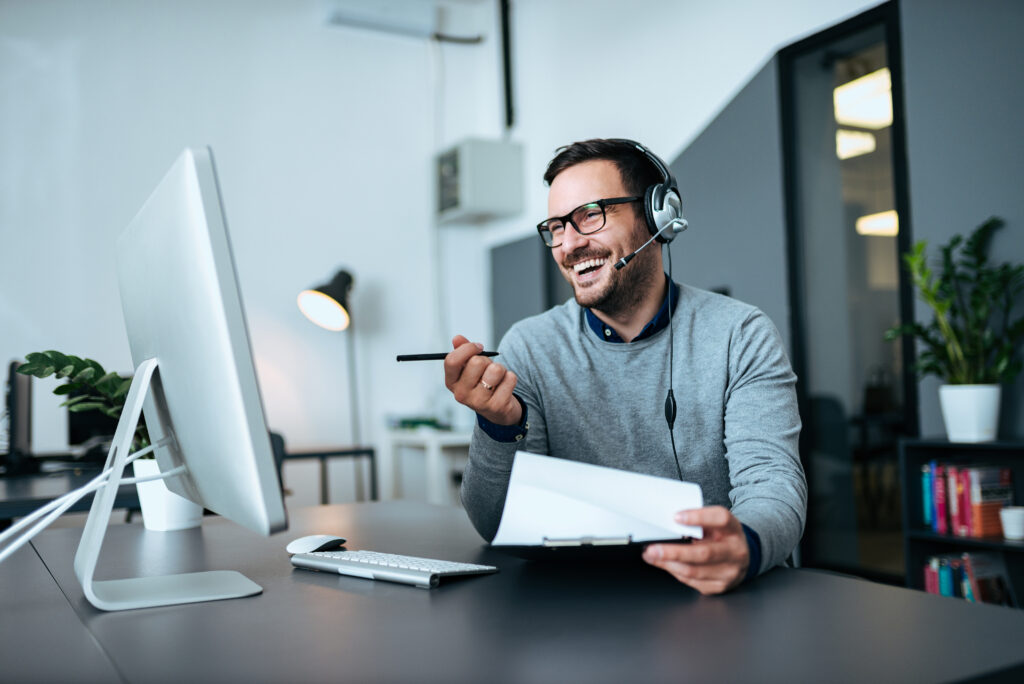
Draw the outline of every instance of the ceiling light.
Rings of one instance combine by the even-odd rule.
[[[861,235],[872,236],[886,236],[890,237],[898,235],[898,216],[895,210],[888,211],[862,216],[857,219],[855,224],[856,232]]]
[[[883,68],[837,87],[834,91],[834,106],[835,118],[838,124],[878,130],[890,126],[893,120],[893,113],[891,91],[891,76],[888,68]]]
[[[840,160],[844,160],[873,152],[876,148],[876,140],[874,134],[869,132],[844,129],[838,129],[836,133],[836,152],[837,156]]]

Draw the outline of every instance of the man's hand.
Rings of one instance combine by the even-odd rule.
[[[487,357],[477,355],[484,347],[477,343],[470,343],[464,336],[458,335],[453,338],[453,351],[446,356],[444,363],[446,387],[450,390],[458,402],[472,409],[488,420],[498,425],[517,425],[522,417],[522,407],[513,394],[517,379],[514,373]]]
[[[652,544],[644,550],[643,559],[650,564],[667,571],[677,579],[706,595],[722,593],[740,584],[747,573],[750,561],[748,544],[740,522],[723,506],[710,506],[678,513],[675,520],[681,524],[700,526],[704,528],[704,539],[696,539],[690,544]]]

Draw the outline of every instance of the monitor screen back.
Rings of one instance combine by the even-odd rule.
[[[126,328],[135,367],[150,357],[158,359],[158,368],[144,406],[146,424],[154,442],[171,433],[174,446],[156,449],[162,471],[185,463],[188,475],[166,479],[167,488],[264,535],[286,528],[286,518],[258,385],[212,154],[208,148],[188,149],[181,155],[117,242],[118,276]]]

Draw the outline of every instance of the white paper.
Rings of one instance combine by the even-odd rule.
[[[697,484],[533,454],[520,451],[515,456],[502,518],[493,545],[542,545],[545,540],[630,538],[634,541],[646,541],[684,537],[702,538],[703,528],[677,524],[673,518],[679,511],[703,507],[702,489]]]

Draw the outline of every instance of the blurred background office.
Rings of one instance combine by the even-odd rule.
[[[295,449],[362,443],[381,447],[390,421],[407,415],[467,424],[445,392],[439,363],[395,364],[395,354],[446,350],[456,332],[493,347],[502,328],[492,293],[543,278],[541,263],[494,260],[520,241],[536,240],[534,225],[547,214],[542,172],[558,145],[591,137],[631,137],[642,141],[674,165],[692,229],[674,244],[676,279],[720,290],[764,308],[793,346],[793,305],[787,239],[780,78],[800,55],[779,61],[779,52],[881,4],[862,0],[698,1],[644,0],[416,0],[262,1],[0,0],[0,355],[4,363],[49,348],[97,359],[110,369],[131,372],[113,263],[113,243],[183,146],[208,144],[214,149],[268,423]],[[943,240],[997,213],[1018,226],[1024,210],[999,189],[978,206],[962,207],[962,194],[985,194],[988,178],[1020,176],[1021,142],[1005,140],[994,165],[985,146],[959,154],[977,165],[968,175],[935,175],[950,166],[942,153],[1003,122],[1020,107],[974,107],[963,98],[995,75],[1009,91],[987,96],[1020,104],[1020,50],[1003,53],[1004,15],[1019,31],[1021,14],[1013,2],[933,2],[905,0],[893,12],[907,27],[899,36],[919,57],[902,65],[908,116],[918,117],[906,130],[911,186],[892,191],[913,202],[913,237]],[[438,156],[470,139],[503,143],[521,152],[514,208],[490,216],[443,222],[438,217]],[[340,269],[352,273],[350,329],[339,334],[310,325],[295,304],[298,292],[330,280]],[[67,446],[67,418],[47,382],[38,380],[33,394],[33,449],[56,452]],[[942,430],[932,384],[922,383],[920,405],[902,406],[923,434]],[[353,491],[348,470],[336,469],[331,486],[336,502]],[[1011,394],[1007,422],[1020,433],[1020,386]],[[976,73],[971,38],[981,40],[984,73]],[[898,379],[872,367],[879,385]]]

